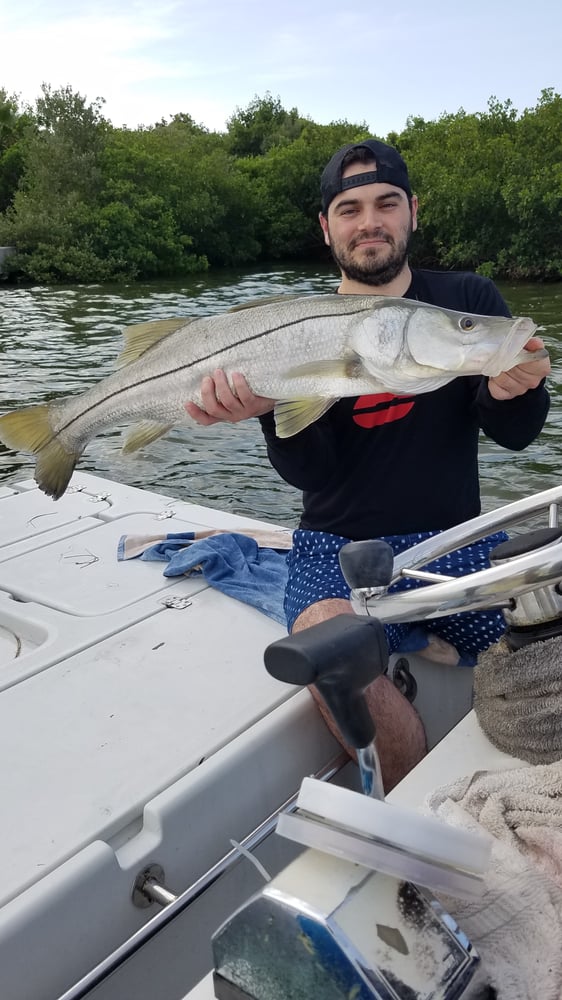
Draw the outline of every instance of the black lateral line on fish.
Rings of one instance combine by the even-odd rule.
[[[268,329],[259,333],[230,344],[221,351],[215,351],[205,356],[200,357],[189,363],[146,378],[142,379],[130,386],[123,387],[108,394],[101,400],[84,409],[80,414],[61,426],[35,453],[38,454],[63,432],[90,413],[113,398],[124,394],[131,390],[161,379],[178,372],[189,369],[195,365],[206,361],[226,351],[232,350],[239,346],[253,341],[298,324],[308,323],[320,319],[320,320],[372,311],[373,306],[369,304],[344,312],[324,313],[293,320]],[[147,357],[149,353],[167,340],[166,336],[158,344],[151,347],[141,355],[141,358]],[[176,334],[167,334],[171,336]]]

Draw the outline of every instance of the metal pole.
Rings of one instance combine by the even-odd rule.
[[[236,848],[224,856],[192,885],[176,897],[170,902],[146,924],[63,994],[57,1000],[83,1000],[92,989],[99,985],[186,909],[219,879],[223,874],[240,861],[242,856]],[[271,814],[242,841],[240,846],[247,850],[254,850],[274,829],[280,812],[291,812],[295,810],[298,792],[284,802],[277,811]],[[342,753],[313,776],[318,779],[328,781],[349,761],[349,757]]]

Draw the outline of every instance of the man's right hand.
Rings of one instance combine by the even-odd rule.
[[[218,422],[236,423],[249,418],[263,415],[274,408],[275,400],[253,394],[242,373],[232,373],[233,392],[223,370],[216,370],[213,374],[202,379],[201,388],[202,408],[192,402],[186,402],[185,408],[189,415],[200,425],[209,426]]]

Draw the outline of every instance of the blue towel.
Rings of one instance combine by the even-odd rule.
[[[286,627],[286,617],[283,607],[284,596],[288,573],[287,568],[287,551],[280,552],[270,548],[260,548],[254,539],[238,533],[225,533],[194,541],[194,532],[170,533],[160,542],[147,548],[138,558],[149,561],[166,561],[170,564],[164,569],[164,577],[180,576],[197,569],[211,586],[226,594],[252,606]]]

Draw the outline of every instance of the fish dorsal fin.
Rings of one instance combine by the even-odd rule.
[[[279,293],[277,294],[247,301],[236,305],[228,309],[228,313],[236,312],[261,306],[284,302],[304,297],[301,293]]]
[[[357,378],[365,374],[365,369],[360,358],[354,354],[344,358],[340,358],[310,361],[292,368],[284,373],[284,377],[289,378],[309,377],[345,379]]]
[[[337,402],[337,398],[315,397],[309,398],[281,401],[277,402],[274,409],[274,414],[276,429],[276,433],[279,438],[288,438],[298,433],[314,422],[330,409],[333,404]]]
[[[173,424],[151,421],[142,421],[133,427],[131,431],[126,435],[122,449],[123,453],[131,453],[158,439],[168,432],[173,426]]]
[[[116,362],[117,367],[122,367],[136,360],[151,347],[172,333],[194,321],[195,317],[177,317],[172,319],[151,321],[124,328],[123,333],[125,345]]]

